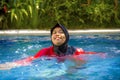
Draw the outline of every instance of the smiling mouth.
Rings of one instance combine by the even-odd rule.
[[[58,37],[56,38],[55,39],[55,40],[59,40],[62,39]]]

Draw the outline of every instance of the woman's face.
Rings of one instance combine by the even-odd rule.
[[[52,37],[51,38],[54,45],[59,46],[63,44],[66,40],[66,37],[63,31],[60,27],[56,27],[53,31],[52,33]]]

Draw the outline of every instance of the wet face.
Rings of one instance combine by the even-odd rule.
[[[56,27],[53,31],[52,34],[51,39],[54,45],[59,46],[60,46],[66,41],[66,37],[63,31],[60,27]]]

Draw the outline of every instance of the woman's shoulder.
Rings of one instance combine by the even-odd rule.
[[[79,48],[71,46],[71,48],[76,52],[73,54],[77,55],[86,53],[85,52],[82,48]]]
[[[76,47],[72,46],[69,46],[67,47],[76,51],[80,52],[85,51],[81,48]]]
[[[84,52],[85,51],[81,48],[79,48],[72,46],[68,46],[68,47],[67,53],[71,54],[69,53],[76,55],[83,54]]]
[[[48,54],[52,48],[52,46],[44,48],[43,48],[38,51],[35,55],[35,57],[38,57],[43,56]]]
[[[38,52],[49,51],[54,48],[51,46],[48,47],[46,47],[39,50]]]

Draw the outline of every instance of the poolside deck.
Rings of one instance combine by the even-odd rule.
[[[50,31],[48,30],[0,30],[0,35],[49,35],[50,33]],[[70,34],[74,34],[85,33],[110,33],[115,32],[113,33],[117,32],[115,33],[120,33],[120,29],[109,29],[101,30],[97,30],[93,29],[95,30],[92,29],[90,30],[68,30]]]

